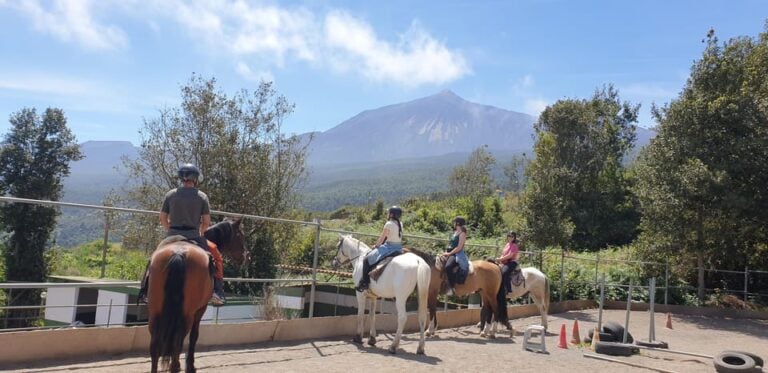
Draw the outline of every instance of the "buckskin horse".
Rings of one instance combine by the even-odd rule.
[[[483,260],[476,260],[471,262],[472,270],[463,284],[454,284],[455,296],[462,296],[474,293],[479,293],[484,307],[489,307],[497,322],[511,328],[508,321],[505,294],[502,286],[501,271],[497,265]],[[429,330],[427,335],[434,336],[437,325],[436,311],[438,295],[444,294],[447,289],[447,282],[442,270],[447,258],[441,255],[435,256],[410,247],[406,249],[423,258],[432,268],[428,306],[429,310]],[[481,336],[495,338],[497,324],[488,322],[482,330]]]
[[[366,298],[372,298],[370,331],[368,343],[373,346],[376,342],[375,314],[376,310],[376,297],[395,298],[398,325],[395,337],[389,348],[390,353],[395,354],[401,338],[402,332],[407,321],[406,302],[410,294],[417,288],[418,310],[418,317],[420,332],[420,339],[416,354],[424,354],[425,332],[427,317],[427,300],[430,283],[430,267],[421,257],[408,253],[394,257],[377,280],[372,280],[368,291],[356,293],[358,305],[358,333],[353,340],[357,343],[361,343],[364,332],[364,322],[366,303]],[[334,266],[349,262],[353,265],[353,279],[357,284],[362,276],[362,261],[371,250],[366,244],[348,235],[340,235],[337,251],[334,261]]]
[[[195,372],[194,363],[194,353],[199,334],[199,328],[202,317],[206,310],[213,288],[213,277],[214,267],[209,254],[193,242],[187,241],[180,236],[171,236],[162,241],[152,255],[149,268],[148,311],[150,337],[151,372],[157,372],[159,359],[164,369],[170,364],[170,372],[180,372],[179,356],[183,348],[184,340],[189,333],[189,343],[186,358],[186,372]],[[205,238],[217,245],[222,254],[239,263],[246,259],[244,240],[240,225],[240,219],[227,220],[210,227],[205,233]]]

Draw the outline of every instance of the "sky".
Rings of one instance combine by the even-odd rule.
[[[470,101],[535,115],[559,99],[587,98],[603,84],[614,84],[623,100],[642,105],[639,126],[654,127],[650,105],[662,105],[675,98],[684,85],[693,62],[701,56],[707,31],[713,27],[721,41],[740,36],[754,37],[764,30],[768,14],[768,0],[630,1],[514,0],[494,1],[418,1],[401,0],[373,1],[95,0],[0,0],[0,134],[8,133],[10,115],[24,108],[62,107],[78,140],[126,140],[139,145],[144,120],[157,117],[160,109],[180,105],[180,88],[194,73],[206,78],[215,77],[222,91],[231,94],[242,89],[255,90],[261,80],[273,81],[275,90],[295,104],[295,111],[284,121],[284,131],[292,133],[327,130],[362,111],[414,99],[449,90]]]

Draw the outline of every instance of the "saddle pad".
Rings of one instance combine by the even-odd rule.
[[[376,282],[383,272],[385,268],[394,258],[394,256],[389,256],[380,261],[369,273],[370,278]]]
[[[517,270],[513,273],[512,273],[510,277],[511,283],[514,287],[518,287],[525,284],[525,278],[523,275],[521,270]]]

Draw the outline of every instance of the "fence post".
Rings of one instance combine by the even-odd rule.
[[[110,299],[110,301],[108,311],[107,323],[107,327],[109,327],[111,322],[111,315],[113,303],[113,299]]]
[[[309,314],[309,318],[314,318],[314,310],[316,290],[317,278],[317,271],[319,250],[319,246],[321,225],[320,219],[313,219],[313,222],[316,223],[316,230],[314,244],[314,251],[312,271],[312,280],[310,296]]]
[[[664,300],[664,304],[668,306],[668,302],[669,282],[669,259],[666,259],[665,266],[665,283]]]
[[[560,295],[559,300],[562,302],[564,298],[564,294],[565,288],[564,289],[565,273],[564,263],[565,259],[565,253],[564,248],[561,248],[561,267],[560,288]]]
[[[597,290],[598,284],[598,279],[599,261],[599,252],[596,252],[595,269],[595,290]]]
[[[104,229],[104,238],[103,243],[102,254],[101,267],[100,278],[105,278],[106,257],[108,245],[109,232],[110,228],[110,211],[104,211],[105,222]]]
[[[748,297],[748,272],[749,274],[748,266],[745,266],[744,277],[744,296],[743,298],[745,302],[747,301]]]

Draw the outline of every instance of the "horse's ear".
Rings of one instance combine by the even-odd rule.
[[[241,221],[242,223],[242,217],[238,217],[232,220],[232,225],[237,228],[238,226],[239,228]]]

